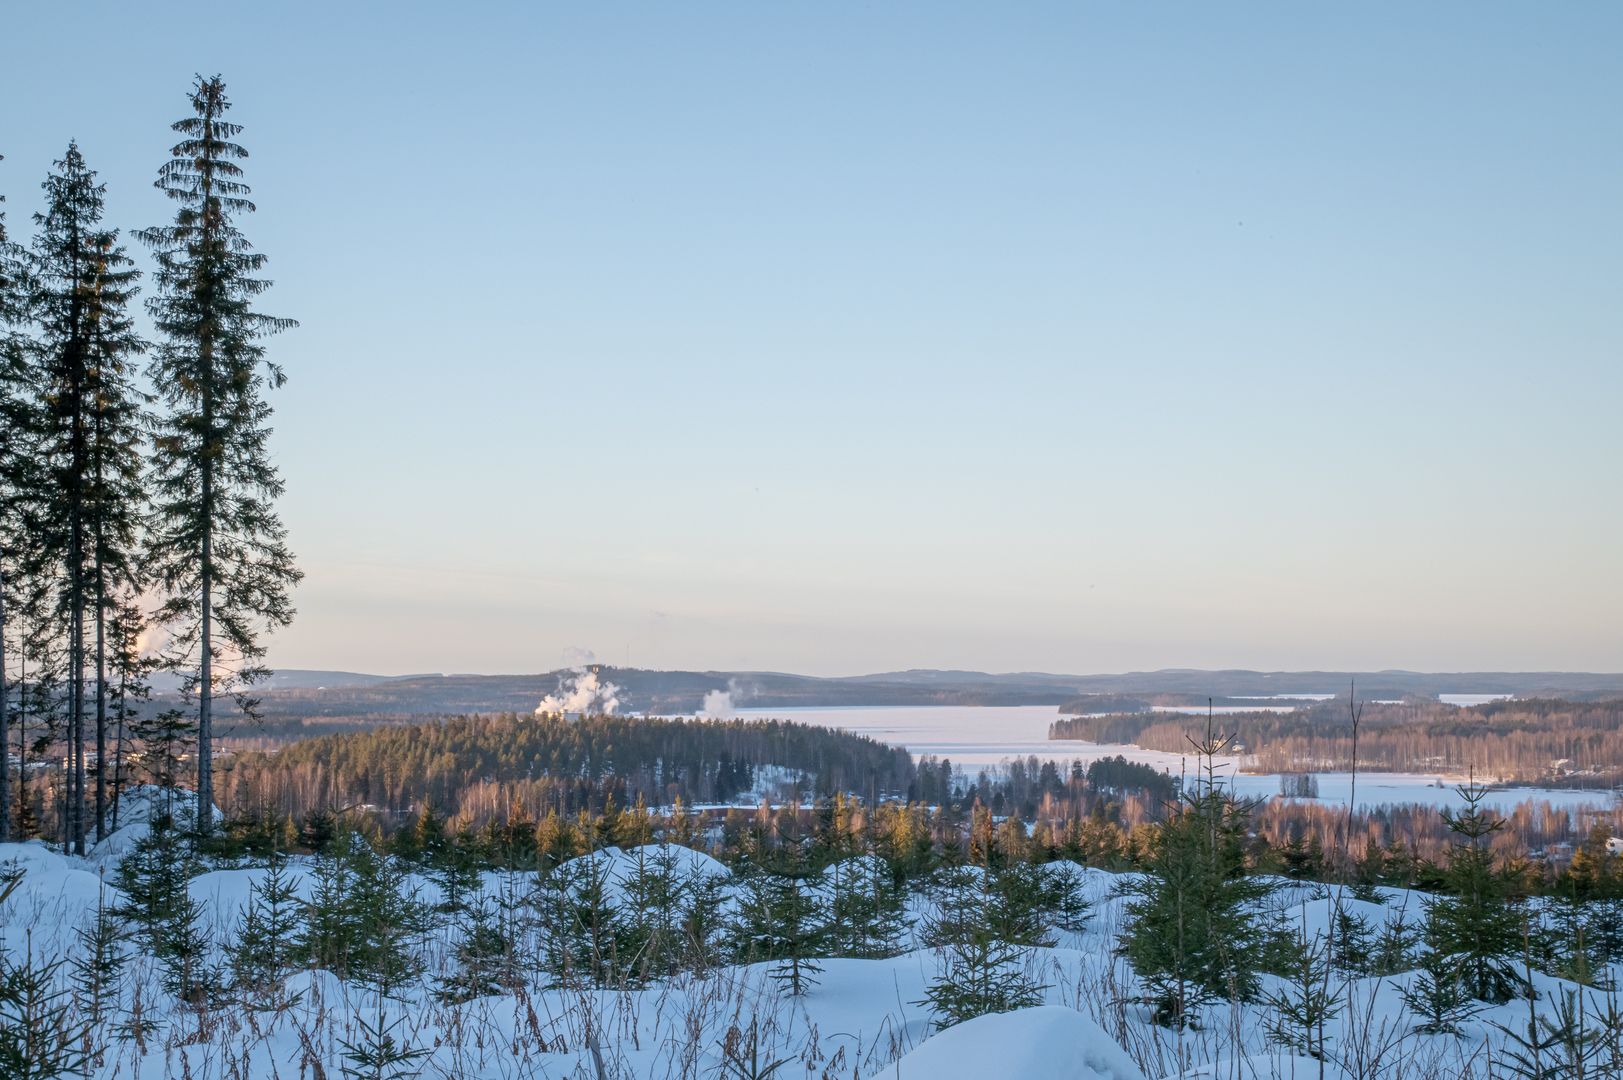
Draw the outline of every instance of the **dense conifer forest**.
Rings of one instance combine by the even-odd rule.
[[[534,817],[552,808],[567,814],[601,808],[609,798],[624,806],[638,800],[650,805],[729,803],[763,783],[765,793],[809,800],[843,791],[860,791],[869,796],[905,796],[915,777],[907,751],[833,729],[780,721],[735,721],[599,716],[577,719],[508,715],[449,718],[443,721],[307,739],[273,753],[251,752],[234,756],[229,767],[229,806],[272,808],[295,816],[340,806],[368,804],[398,816],[428,803],[480,823],[495,809],[521,808]]]

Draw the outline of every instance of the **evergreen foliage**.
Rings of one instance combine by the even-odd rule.
[[[1453,960],[1465,991],[1476,999],[1494,1004],[1506,1002],[1523,988],[1514,963],[1522,945],[1524,921],[1504,876],[1497,871],[1489,840],[1504,824],[1482,806],[1488,790],[1472,781],[1456,789],[1466,805],[1459,811],[1444,811],[1444,817],[1456,839],[1445,878],[1448,894],[1427,901],[1426,944]]]
[[[575,720],[504,714],[451,717],[407,725],[387,724],[364,731],[302,739],[273,753],[244,752],[233,763],[234,786],[248,805],[285,804],[294,814],[368,802],[398,813],[430,813],[436,818],[419,847],[431,843],[433,829],[444,830],[444,815],[471,821],[483,807],[474,800],[483,796],[498,815],[520,803],[538,817],[553,809],[566,816],[634,804],[639,797],[662,806],[676,796],[686,801],[717,801],[723,770],[736,773],[739,763],[789,766],[816,776],[818,787],[877,785],[880,791],[905,790],[913,772],[907,752],[863,736],[807,724],[773,720],[718,721],[652,717],[596,716]],[[616,813],[637,828],[647,829],[649,820]],[[628,842],[608,823],[613,843]]]
[[[741,891],[732,928],[733,951],[744,962],[774,961],[770,976],[792,997],[806,993],[822,970],[816,959],[828,955],[832,933],[830,906],[825,894],[810,881],[812,872],[796,849],[790,849],[772,870],[757,862],[746,866],[739,884]]]
[[[214,941],[204,922],[204,913],[198,901],[183,886],[167,919],[157,927],[154,952],[162,963],[163,988],[179,1001],[201,1011],[217,1004],[223,981],[222,973],[214,963]]]
[[[923,1003],[935,1014],[938,1030],[987,1013],[1004,1012],[1041,1004],[1043,987],[1027,971],[1031,946],[1048,943],[1047,932],[1036,917],[1037,908],[1030,902],[1030,892],[1024,887],[999,886],[999,878],[1009,875],[963,866],[943,869],[931,893],[934,908],[924,927],[923,939],[938,948],[938,972],[927,988]],[[1023,883],[1031,880],[1023,873],[1017,877]]]
[[[375,1020],[359,1018],[360,1036],[354,1041],[340,1040],[344,1062],[339,1073],[348,1080],[411,1080],[422,1072],[419,1062],[431,1052],[427,1048],[413,1047],[396,1039],[395,1033],[405,1019],[399,1016],[386,1024],[381,1003]]]
[[[1596,1016],[1588,1012],[1582,992],[1563,988],[1554,1004],[1554,1016],[1536,1013],[1530,1001],[1526,1024],[1516,1025],[1494,1024],[1506,1039],[1490,1061],[1491,1080],[1608,1080],[1620,1074],[1619,1036],[1623,1033],[1623,1018],[1614,1001],[1606,1012]]]
[[[1400,910],[1384,921],[1372,945],[1368,974],[1391,975],[1414,969],[1417,950],[1421,940],[1421,929],[1405,918]]]
[[[510,992],[523,985],[523,965],[520,961],[516,921],[511,917],[517,908],[501,904],[489,895],[481,894],[463,908],[458,919],[458,937],[454,952],[455,971],[448,977],[441,980],[436,992],[442,1001],[460,1002],[479,997]]]
[[[37,400],[31,391],[23,337],[16,329],[23,317],[21,253],[6,234],[2,197],[0,197],[0,843],[12,837],[11,738],[12,706],[9,682],[13,606],[18,596],[21,558],[26,547],[24,500],[37,486],[38,455],[35,446]]]
[[[543,881],[538,894],[545,966],[557,986],[619,986],[625,977],[621,947],[625,921],[611,888],[612,862],[604,856],[593,854],[561,864]]]
[[[1421,956],[1419,966],[1409,983],[1400,990],[1404,1004],[1419,1020],[1414,1029],[1417,1033],[1461,1035],[1460,1025],[1484,1008],[1467,990],[1461,972],[1461,965],[1457,960],[1435,949],[1428,949]]]
[[[884,859],[871,855],[832,863],[825,874],[831,894],[830,915],[830,948],[835,955],[872,959],[881,959],[899,954],[906,927],[906,887],[897,870]]]
[[[1217,777],[1215,761],[1231,744],[1233,739],[1214,735],[1209,721],[1207,738],[1195,746],[1202,763],[1198,780],[1159,830],[1145,861],[1144,873],[1127,884],[1127,928],[1121,949],[1149,987],[1158,1023],[1184,1026],[1195,1008],[1216,996],[1245,1002],[1256,997],[1261,950],[1265,935],[1257,908],[1270,889],[1264,880],[1246,876],[1245,847],[1251,806],[1233,798]]]
[[[18,961],[0,953],[0,1076],[10,1080],[49,1080],[79,1074],[89,1062],[83,1043],[84,1021],[75,1017],[71,991],[59,985],[58,975],[63,962],[37,963],[29,946]]]
[[[31,254],[29,310],[38,329],[34,382],[43,404],[37,452],[41,455],[42,509],[32,521],[33,571],[51,583],[64,651],[68,755],[67,833],[76,853],[85,853],[87,614],[95,624],[98,760],[105,760],[104,621],[115,589],[134,580],[134,545],[141,511],[138,401],[130,384],[130,365],[143,348],[127,312],[137,277],[114,232],[102,226],[105,186],[99,183],[72,142],[45,182],[46,210],[34,216],[37,227]],[[105,783],[98,774],[95,805],[98,838],[105,833]]]
[[[639,846],[633,850],[634,866],[621,880],[623,921],[619,950],[638,981],[674,974],[697,957],[706,959],[713,951],[716,925],[697,909],[702,904],[715,902],[715,890],[706,888],[705,876],[684,866],[684,849],[668,844]]]
[[[188,899],[187,881],[201,868],[168,813],[160,813],[151,820],[149,829],[119,863],[116,880],[125,901],[117,909],[118,915],[133,924],[146,950],[155,955],[162,955],[166,934],[182,915]]]
[[[251,998],[263,998],[278,989],[284,979],[300,962],[299,943],[303,911],[285,858],[275,854],[267,867],[263,877],[253,883],[248,903],[238,924],[230,954],[230,964],[233,987]]]
[[[406,891],[403,871],[391,857],[377,851],[359,834],[349,834],[334,853],[316,859],[315,888],[305,906],[303,931],[298,940],[298,953],[311,966],[328,970],[342,978],[374,986],[387,995],[422,973],[423,961],[416,946],[429,927],[427,907]]]
[[[1264,1022],[1271,1041],[1321,1061],[1327,1058],[1328,1040],[1325,1030],[1327,1023],[1338,1015],[1346,1003],[1345,987],[1332,979],[1331,944],[1322,934],[1307,935],[1305,926],[1296,936],[1292,953],[1294,962],[1287,973],[1283,987],[1267,995],[1265,1000],[1272,1011]]]
[[[440,898],[434,909],[438,913],[455,917],[467,913],[471,903],[476,902],[481,886],[481,878],[477,859],[471,837],[460,837],[458,843],[430,842],[422,850],[428,864],[430,878],[438,888]]]
[[[70,977],[76,1007],[91,1031],[99,1033],[108,1022],[110,1012],[118,1005],[123,974],[130,957],[125,946],[123,928],[114,910],[107,905],[105,889],[98,896],[97,906],[91,923],[74,931],[78,945],[70,960]]]

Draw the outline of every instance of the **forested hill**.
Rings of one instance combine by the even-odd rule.
[[[522,809],[537,817],[548,809],[600,811],[610,796],[622,808],[640,798],[652,806],[729,801],[768,782],[771,775],[806,779],[799,793],[806,798],[845,790],[866,795],[906,794],[915,772],[908,752],[845,731],[775,720],[719,721],[601,716],[574,721],[507,714],[460,717],[305,739],[273,753],[251,752],[235,756],[221,781],[222,802],[231,809],[270,809],[297,817],[309,811],[364,804],[399,816],[430,802],[444,812],[476,819],[494,810]]]
[[[813,706],[1064,705],[1091,695],[1121,695],[1143,700],[1164,693],[1203,703],[1208,695],[1223,700],[1272,695],[1342,693],[1355,678],[1364,697],[1432,697],[1444,693],[1495,693],[1579,699],[1623,694],[1623,674],[1540,672],[1423,673],[1399,671],[1365,672],[1307,672],[1207,671],[1187,669],[1096,675],[918,670],[843,677],[817,677],[776,672],[666,671],[602,666],[599,678],[616,686],[620,713],[691,714],[700,708],[708,692],[727,691],[734,707],[763,709]],[[262,695],[269,719],[399,717],[485,712],[530,712],[544,695],[557,691],[563,671],[523,675],[420,675],[385,677],[343,672],[281,671]],[[1099,711],[1091,702],[1082,711]]]

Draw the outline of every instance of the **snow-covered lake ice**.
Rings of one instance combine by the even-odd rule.
[[[743,709],[737,714],[746,718],[780,718],[847,730],[906,748],[916,757],[926,755],[947,759],[971,772],[1018,757],[1065,763],[1080,759],[1085,763],[1116,755],[1155,766],[1174,775],[1192,775],[1196,763],[1192,757],[1130,746],[1047,739],[1049,725],[1062,716],[1054,706],[876,707]],[[1357,801],[1361,810],[1386,805],[1419,804],[1440,807],[1459,805],[1455,785],[1460,778],[1429,773],[1361,773],[1357,780]],[[1491,792],[1485,803],[1502,814],[1527,801],[1546,801],[1560,808],[1608,807],[1614,797],[1607,791],[1555,789],[1513,788]],[[1240,773],[1240,759],[1226,758],[1220,764],[1241,795],[1278,796],[1279,775]],[[1318,773],[1320,802],[1346,804],[1352,788],[1350,772]],[[1490,700],[1498,695],[1449,695]]]

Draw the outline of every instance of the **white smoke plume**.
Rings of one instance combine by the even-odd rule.
[[[168,644],[171,634],[167,627],[154,621],[144,626],[137,636],[134,645],[135,652],[140,658],[149,659],[159,656]]]
[[[736,714],[731,692],[730,690],[712,690],[706,693],[699,714],[700,718],[716,719],[721,720],[734,718]]]
[[[600,678],[599,672],[592,666],[597,658],[590,650],[572,648],[565,652],[564,659],[569,671],[560,676],[557,692],[543,697],[535,711],[536,715],[579,713],[583,715],[612,715],[618,707],[620,687]]]

